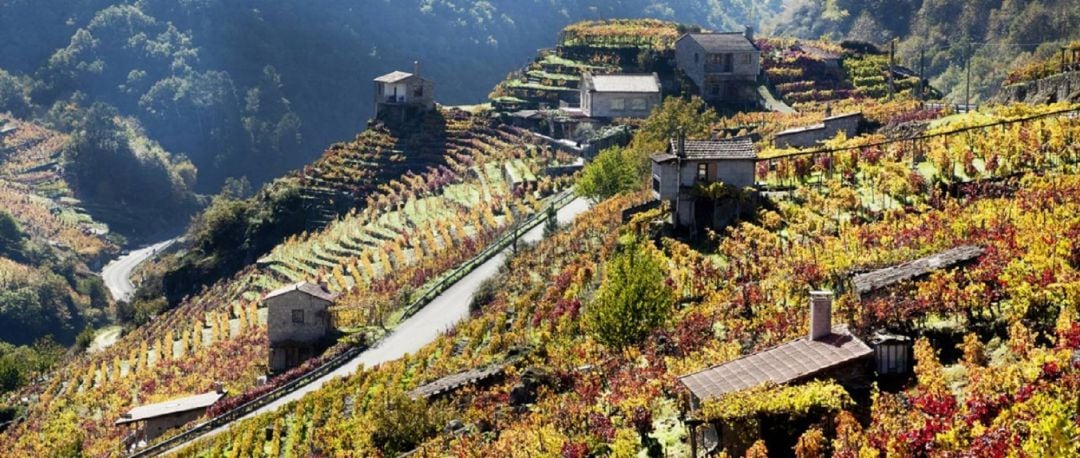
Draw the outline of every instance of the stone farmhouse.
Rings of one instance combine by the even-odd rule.
[[[136,429],[125,439],[125,444],[129,447],[142,443],[148,443],[170,430],[182,426],[203,416],[210,407],[227,394],[218,384],[214,391],[192,396],[136,407],[123,414],[114,424],[119,425],[136,425]]]
[[[714,103],[742,103],[758,100],[756,86],[761,70],[761,52],[753,42],[753,31],[748,26],[745,33],[686,33],[675,42],[676,65],[697,87],[700,95],[704,100]]]
[[[673,212],[672,223],[679,227],[718,227],[717,221],[722,215],[717,210],[717,202],[696,195],[695,190],[713,183],[722,183],[731,188],[740,189],[754,185],[756,155],[752,141],[748,136],[721,140],[698,140],[672,139],[667,152],[651,155],[653,198],[669,202]]]
[[[596,75],[583,73],[580,89],[581,95],[581,109],[585,116],[592,118],[646,118],[654,107],[662,102],[660,79],[656,73],[648,74],[630,74]]]

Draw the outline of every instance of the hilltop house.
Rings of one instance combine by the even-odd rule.
[[[580,88],[581,96],[581,110],[588,118],[643,118],[648,116],[654,107],[661,103],[661,84],[657,74],[632,74],[594,75],[586,72],[582,77]]]
[[[208,408],[227,394],[218,384],[214,391],[192,396],[136,407],[121,415],[119,419],[115,421],[115,425],[131,425],[142,423],[124,442],[129,447],[138,443],[148,443],[166,431],[176,428],[202,417]]]
[[[702,98],[710,102],[745,102],[757,100],[756,83],[761,70],[761,52],[753,42],[753,33],[751,28],[747,27],[745,33],[686,33],[675,42],[676,66],[691,80],[695,83]]]
[[[374,79],[375,87],[375,117],[382,119],[402,119],[416,113],[430,111],[435,109],[434,92],[434,82],[419,75],[419,63],[415,63],[414,73],[396,71],[386,74]]]
[[[834,138],[840,132],[844,132],[847,138],[853,138],[858,132],[858,128],[862,118],[862,112],[857,112],[826,117],[823,122],[815,125],[794,128],[783,131],[775,135],[774,143],[777,148],[804,148],[814,146],[820,142]]]
[[[278,289],[269,293],[264,299],[268,312],[267,323],[270,351],[268,367],[270,372],[275,373],[289,369],[316,355],[330,334],[331,324],[328,308],[339,296],[328,291],[322,286],[306,282],[301,282]]]
[[[832,307],[833,293],[829,291],[811,291],[809,303],[810,307],[809,332],[807,336],[681,377],[679,381],[688,391],[691,410],[696,412],[701,409],[703,402],[746,390],[768,383],[779,385],[795,384],[824,379],[833,380],[846,387],[864,389],[871,370],[873,350],[844,326],[832,326]],[[705,435],[722,448],[726,444],[738,444],[741,431],[733,431],[719,422],[713,422],[706,427]],[[691,429],[692,449],[696,450],[699,433],[696,426]],[[767,441],[787,441],[792,439],[776,434],[767,434]],[[774,425],[763,421],[752,426],[768,429]],[[777,448],[770,445],[769,449],[789,449],[791,447]]]
[[[670,202],[673,213],[672,223],[681,227],[717,227],[716,221],[722,216],[716,210],[716,202],[695,195],[695,189],[719,182],[731,188],[740,189],[754,185],[756,154],[751,140],[748,136],[718,140],[698,140],[672,139],[666,152],[652,155],[652,186],[654,199]]]

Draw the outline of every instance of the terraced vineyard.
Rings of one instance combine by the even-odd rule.
[[[439,163],[421,173],[408,173],[372,188],[361,188],[353,174],[391,173],[396,164],[377,169],[365,167],[364,155],[398,155],[404,158],[416,158],[410,144],[426,150],[418,154],[434,154],[436,137],[418,143],[390,145],[388,132],[377,130],[362,135],[367,145],[383,141],[381,151],[334,148],[315,165],[303,172],[303,179],[320,185],[308,195],[313,199],[321,193],[371,190],[362,201],[363,210],[351,210],[324,229],[287,240],[253,266],[200,292],[103,351],[74,359],[47,382],[19,393],[32,401],[27,405],[29,420],[13,425],[0,439],[0,446],[30,456],[52,456],[77,443],[92,455],[119,454],[126,432],[111,425],[121,413],[133,406],[206,390],[210,380],[222,380],[231,393],[244,393],[254,388],[257,376],[265,371],[266,350],[265,312],[258,300],[269,290],[298,280],[323,281],[333,290],[346,293],[334,314],[339,324],[357,329],[390,327],[411,294],[481,250],[491,240],[517,220],[542,208],[544,198],[567,186],[570,178],[543,178],[542,168],[559,160],[555,152],[527,142],[512,128],[495,128],[476,118],[448,120]],[[508,162],[524,177],[539,177],[512,188],[505,173]],[[78,420],[69,413],[82,412]]]
[[[645,19],[641,20],[623,20],[589,21],[571,25],[564,30],[557,48],[542,50],[534,61],[521,70],[512,74],[495,88],[491,97],[496,106],[534,106],[541,105],[558,106],[560,101],[577,103],[577,95],[582,73],[587,72],[601,74],[628,72],[652,72],[649,63],[651,59],[663,54],[672,52],[675,39],[680,35],[679,25],[665,21]]]

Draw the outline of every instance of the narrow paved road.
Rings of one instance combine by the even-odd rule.
[[[243,420],[264,413],[274,411],[286,404],[316,390],[333,378],[347,376],[356,372],[362,367],[369,367],[398,359],[423,347],[468,316],[468,309],[473,294],[484,280],[496,274],[512,249],[508,248],[482,264],[397,327],[388,337],[336,370],[257,410],[237,421]],[[578,198],[558,211],[557,218],[560,224],[572,222],[576,217],[590,208],[589,202],[583,198]],[[523,235],[520,240],[531,243],[543,239],[544,223]],[[228,430],[235,421],[203,434],[200,438],[211,437]],[[166,455],[180,450],[184,443],[164,453]]]
[[[138,265],[175,243],[179,239],[173,238],[131,252],[112,261],[103,268],[101,275],[114,300],[129,300],[134,293],[135,287],[131,279],[131,274]]]

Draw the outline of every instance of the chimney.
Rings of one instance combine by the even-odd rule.
[[[216,392],[220,394],[224,394],[225,392],[224,387],[224,383],[220,381],[216,381],[212,383],[211,387],[212,391]]]
[[[750,25],[746,25],[744,31],[744,35],[746,39],[752,42],[754,41],[754,31],[752,26]]]
[[[819,340],[824,337],[829,336],[832,332],[831,312],[832,307],[833,295],[832,291],[810,291],[810,329],[809,334],[810,340]]]
[[[686,158],[686,149],[685,151],[686,144],[686,140],[685,131],[683,127],[679,127],[677,133],[676,157],[677,156],[681,158]]]
[[[414,61],[414,70],[413,75],[416,76],[420,76],[420,65],[418,60]]]

